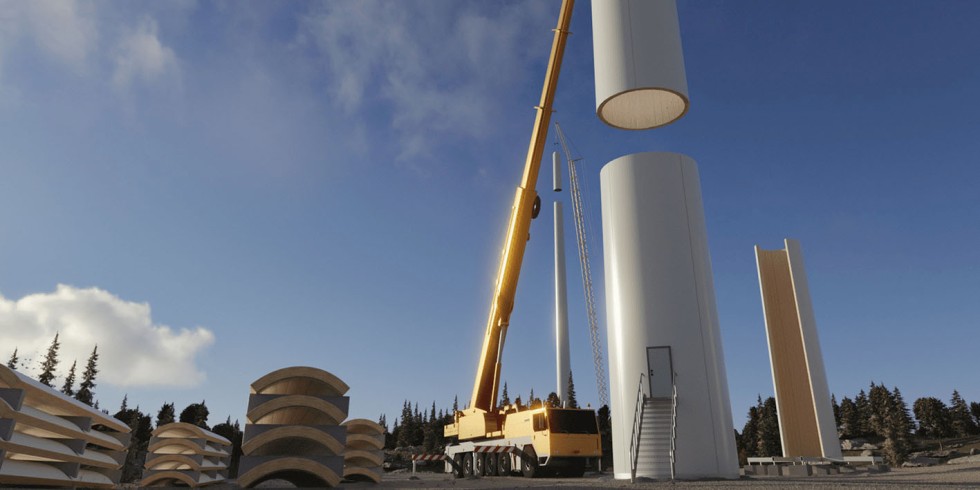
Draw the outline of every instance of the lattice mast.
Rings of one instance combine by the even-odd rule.
[[[555,126],[557,136],[568,163],[572,205],[580,263],[581,267],[583,288],[587,310],[598,394],[600,406],[608,406],[609,398],[602,352],[602,345],[599,330],[594,290],[593,286],[585,221],[585,215],[581,190],[576,169],[577,160],[572,158],[565,136],[557,122]]]

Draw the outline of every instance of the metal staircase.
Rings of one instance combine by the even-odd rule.
[[[642,393],[642,374],[638,393],[631,447],[631,478],[634,482],[637,477],[658,480],[673,480],[675,476],[676,408],[677,398],[675,385],[671,397],[651,398]]]

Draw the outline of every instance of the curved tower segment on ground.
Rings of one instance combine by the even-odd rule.
[[[0,364],[0,486],[39,486],[62,487],[112,488],[118,484],[130,437],[130,428],[120,421],[18,372]]]
[[[141,486],[181,486],[198,487],[225,482],[228,476],[227,471],[232,450],[231,443],[228,439],[195,425],[181,422],[177,422],[161,426],[153,431],[148,450],[143,478],[141,482]]]
[[[347,434],[346,450],[344,454],[344,479],[364,479],[379,483],[382,475],[382,466],[384,458],[383,450],[384,444],[384,428],[377,423],[366,419],[352,419],[343,424]]]
[[[238,480],[240,487],[249,488],[267,480],[284,479],[298,486],[337,486],[343,475],[346,429],[340,425],[346,418],[349,406],[348,385],[332,374],[316,368],[302,366],[285,368],[270,373],[252,382],[243,441],[243,453]]]

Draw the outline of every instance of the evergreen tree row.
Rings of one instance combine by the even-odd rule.
[[[889,464],[898,465],[904,462],[909,453],[915,449],[913,435],[937,439],[941,448],[945,438],[970,436],[980,434],[980,403],[974,402],[968,404],[957,391],[953,391],[948,407],[942,400],[932,397],[919,398],[913,404],[911,412],[899,389],[895,386],[890,390],[883,384],[872,382],[868,391],[862,390],[853,398],[845,397],[838,403],[835,396],[831,397],[838,436],[841,440],[860,438],[881,442],[882,451]],[[782,456],[778,414],[775,401],[771,396],[764,401],[760,396],[755,407],[750,407],[747,421],[741,432],[736,431],[736,438],[740,461],[744,464],[748,457]]]
[[[97,350],[98,346],[96,345],[89,357],[78,388],[75,390],[77,360],[73,362],[60,391],[66,395],[74,398],[90,406],[98,407],[94,399],[95,378],[98,373],[97,364],[99,356]],[[59,336],[57,332],[40,365],[41,373],[37,379],[40,383],[53,388],[53,383],[56,377],[55,371],[59,363],[58,352],[60,348]],[[6,365],[9,369],[19,370],[20,360],[16,346]]]

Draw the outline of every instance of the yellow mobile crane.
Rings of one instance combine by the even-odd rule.
[[[446,454],[452,461],[446,464],[461,476],[473,474],[483,476],[507,475],[518,469],[527,477],[550,473],[581,477],[587,458],[602,456],[595,411],[538,406],[533,408],[515,404],[497,407],[497,395],[500,385],[501,357],[529,233],[530,223],[540,210],[540,199],[535,190],[546,139],[563,54],[569,30],[574,0],[563,0],[531,138],[522,181],[516,192],[498,272],[481,354],[469,407],[455,413],[453,423],[445,425],[444,435],[454,441],[446,447]]]

